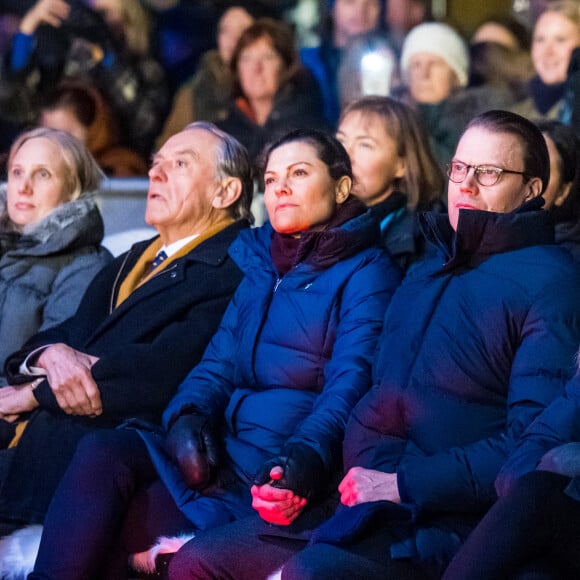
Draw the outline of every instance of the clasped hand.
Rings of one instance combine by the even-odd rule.
[[[311,447],[302,443],[293,443],[283,447],[280,455],[269,460],[263,465],[256,475],[251,491],[253,499],[253,507],[266,522],[282,525],[288,525],[300,515],[306,505],[325,488],[327,477],[326,471],[320,455]]]
[[[383,500],[387,500],[396,503],[400,503],[400,498],[397,481],[397,477],[396,473],[388,473],[359,467],[355,467],[350,469],[339,485],[338,489],[341,494],[341,504],[351,507],[363,503]]]
[[[292,490],[283,488],[274,487],[271,483],[260,485],[255,484],[251,487],[252,501],[252,506],[259,514],[262,519],[269,523],[280,525],[288,525],[294,521],[302,512],[307,503],[307,499],[296,494]],[[283,469],[280,465],[271,469],[269,475],[272,482],[279,481],[283,475]]]
[[[91,369],[99,358],[78,351],[62,343],[58,343],[50,346],[43,351],[35,364],[46,371],[47,380],[60,408],[67,414],[95,417],[102,414],[102,404],[99,389],[92,376]]]
[[[11,422],[17,420],[22,413],[31,411],[37,407],[38,403],[35,398],[31,387],[31,383],[15,386],[7,386],[0,388],[0,418],[6,421]]]

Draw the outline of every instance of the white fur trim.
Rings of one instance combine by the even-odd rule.
[[[281,580],[282,567],[280,569],[273,573],[267,577],[267,580]]]
[[[156,563],[156,559],[159,554],[175,553],[186,543],[195,537],[194,533],[189,534],[185,534],[175,537],[168,537],[162,536],[158,538],[156,544],[144,552],[133,554],[129,557],[129,562],[132,568],[141,572],[151,573],[155,571]]]
[[[0,539],[0,577],[4,580],[24,580],[27,576],[33,570],[38,552],[43,527],[39,525],[33,525],[17,530],[10,535]]]

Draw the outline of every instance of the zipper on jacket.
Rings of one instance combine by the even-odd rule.
[[[279,276],[276,280],[273,290],[273,292],[274,294],[277,290],[279,286],[282,281],[282,278],[280,277]]]

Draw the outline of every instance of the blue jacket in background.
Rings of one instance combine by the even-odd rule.
[[[453,235],[445,215],[425,214],[421,217],[427,238],[438,248],[438,255],[411,270],[391,301],[385,320],[374,372],[374,386],[354,409],[346,433],[344,448],[346,467],[359,466],[397,474],[400,497],[418,519],[413,537],[403,546],[393,547],[399,557],[438,558],[445,549],[458,545],[458,536],[468,531],[495,499],[494,481],[513,444],[535,417],[560,393],[575,369],[574,355],[580,341],[580,273],[568,253],[553,244],[553,227],[550,216],[539,208],[540,202],[535,200],[508,215],[461,209],[457,235]]]
[[[300,51],[300,59],[303,65],[310,70],[316,79],[323,99],[324,113],[325,118],[331,128],[335,129],[337,125],[340,113],[340,104],[338,90],[338,83],[337,79],[339,66],[341,58],[341,51],[328,42],[316,47],[303,47]]]
[[[513,452],[503,467],[496,481],[496,487],[499,495],[504,495],[509,491],[515,480],[526,473],[535,470],[544,454],[554,448],[567,443],[580,441],[580,370],[567,385],[564,394],[559,397],[536,418],[518,442]],[[567,491],[570,496],[580,502],[580,477],[574,477]]]
[[[145,434],[161,477],[172,491],[181,509],[198,528],[206,528],[252,513],[249,490],[255,474],[265,461],[278,454],[285,443],[304,443],[319,453],[330,478],[341,466],[340,448],[349,412],[371,385],[371,365],[387,304],[400,280],[399,270],[385,253],[373,245],[378,241],[378,227],[369,210],[338,228],[327,232],[331,241],[317,258],[324,258],[318,264],[306,259],[279,279],[270,255],[272,230],[269,225],[242,233],[229,251],[245,276],[202,360],[189,374],[164,414],[165,425],[182,412],[193,412],[223,419],[224,464],[235,480],[233,484],[219,484],[211,491],[204,491],[206,497],[185,488],[153,442],[153,436]]]

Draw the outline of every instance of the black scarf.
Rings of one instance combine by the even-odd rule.
[[[290,270],[299,263],[305,261],[324,267],[337,261],[337,256],[344,251],[344,241],[335,229],[339,226],[352,219],[361,215],[367,211],[365,205],[351,195],[344,203],[338,206],[332,218],[322,228],[312,231],[308,230],[297,234],[280,234],[274,231],[272,238],[270,251],[273,262],[279,275],[283,276]]]
[[[538,111],[543,115],[547,113],[554,105],[564,97],[565,89],[565,83],[546,84],[538,77],[534,77],[530,82],[529,86],[530,94]]]

